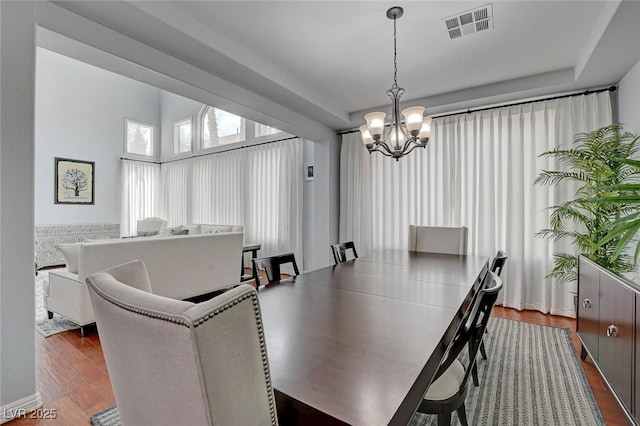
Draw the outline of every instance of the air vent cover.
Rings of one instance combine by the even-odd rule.
[[[445,31],[450,39],[454,39],[469,35],[481,31],[487,30],[493,28],[492,9],[492,4],[490,3],[475,9],[457,14],[446,18],[442,20]]]

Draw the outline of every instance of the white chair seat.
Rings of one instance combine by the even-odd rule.
[[[465,374],[464,366],[456,359],[446,371],[434,382],[430,385],[424,398],[430,400],[445,400],[458,393],[463,382]]]

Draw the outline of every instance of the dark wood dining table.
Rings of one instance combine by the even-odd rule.
[[[350,261],[302,274],[274,285],[260,288],[259,294],[270,366],[280,424],[320,425],[331,424],[375,425],[406,425],[411,419],[435,373],[436,368],[461,319],[461,314],[470,303],[472,286],[488,267],[488,257],[451,255],[392,250],[386,250]]]

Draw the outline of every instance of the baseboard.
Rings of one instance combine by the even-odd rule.
[[[23,416],[30,412],[35,410],[42,406],[43,402],[40,393],[36,391],[36,393],[4,406],[0,407],[0,424],[3,424],[18,417]]]

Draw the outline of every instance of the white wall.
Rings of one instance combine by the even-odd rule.
[[[160,90],[151,86],[38,47],[36,68],[35,177],[35,224],[120,223],[121,173],[120,158],[123,154],[125,128],[124,119],[128,118],[158,125],[160,121]],[[95,162],[95,205],[76,205],[54,204],[54,156]]]
[[[192,121],[192,138],[193,136],[192,147],[195,143],[197,123],[196,120],[201,108],[203,104],[161,89],[161,154],[162,162],[177,158],[173,153],[173,122],[191,117]],[[190,156],[192,153],[185,153],[185,156]]]
[[[314,243],[315,235],[315,230],[313,225],[315,213],[314,209],[315,177],[314,180],[305,180],[303,184],[303,215],[302,240],[303,258],[300,262],[304,271],[309,271],[314,269],[315,250]],[[315,143],[311,141],[303,140],[303,163],[314,163],[314,153]],[[314,175],[315,173],[315,164],[314,166]],[[306,176],[306,171],[304,175]]]
[[[308,231],[313,233],[312,247],[313,258],[308,269],[315,269],[333,264],[333,259],[330,246],[338,241],[339,205],[339,159],[340,151],[337,133],[333,138],[315,141],[313,153],[314,163],[313,200],[313,222]]]
[[[620,82],[618,86],[618,102],[619,122],[623,124],[625,130],[635,134],[640,134],[640,62],[638,62],[625,76]]]
[[[7,408],[35,408],[41,401],[36,388],[34,282],[34,248],[34,200],[33,196],[34,180],[34,160],[35,40],[33,3],[22,4],[17,2],[0,2],[0,218],[0,423],[5,419]]]

